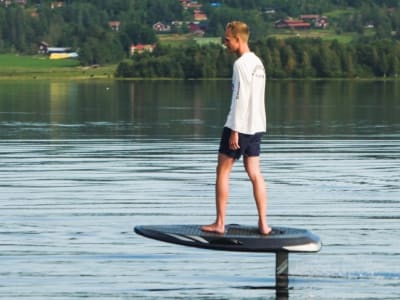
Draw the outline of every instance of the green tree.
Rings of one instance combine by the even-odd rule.
[[[297,65],[295,54],[290,44],[285,45],[287,46],[281,48],[281,61],[286,74],[289,77],[293,76],[294,71]]]

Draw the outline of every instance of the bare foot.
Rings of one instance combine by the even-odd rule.
[[[272,228],[271,227],[267,227],[267,229],[260,229],[259,227],[259,230],[260,234],[264,235],[268,235],[272,232]]]
[[[225,230],[225,226],[221,226],[214,223],[213,224],[207,225],[205,225],[201,226],[201,230],[207,232],[211,232],[220,234],[224,234]]]
[[[258,227],[259,229],[259,233],[263,235],[267,235],[271,233],[272,232],[272,228],[267,225],[260,222],[259,223]]]

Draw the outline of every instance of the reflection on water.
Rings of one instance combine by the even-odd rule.
[[[335,81],[330,82],[320,81],[300,82],[283,82],[271,83],[268,98],[269,104],[269,116],[273,126],[272,131],[280,135],[285,135],[289,134],[318,136],[325,139],[326,135],[333,136],[347,137],[352,136],[357,139],[359,135],[393,136],[399,132],[392,129],[399,127],[398,117],[400,110],[400,82],[373,82],[369,81],[361,82]]]
[[[99,81],[44,82],[40,81],[16,82],[1,82],[0,105],[0,118],[1,138],[48,138],[52,139],[75,138],[155,137],[159,138],[172,137],[218,137],[220,128],[224,123],[230,100],[230,81],[148,81],[128,82]],[[398,138],[400,103],[400,82],[396,81],[383,82],[363,81],[352,82],[346,81],[273,81],[268,84],[267,100],[269,135],[284,137],[291,136],[308,136],[314,138],[338,137],[357,138],[361,135],[389,138]]]
[[[83,297],[93,299],[185,299],[275,299],[274,291],[266,288],[274,285],[274,255],[207,251],[162,243],[134,235],[132,226],[139,224],[207,223],[214,215],[214,175],[218,138],[229,103],[229,82],[42,82],[30,81],[25,83],[1,82],[0,109],[0,299],[74,299]],[[395,299],[399,297],[400,272],[398,267],[400,223],[400,155],[399,120],[394,117],[399,110],[397,82],[272,82],[269,86],[269,132],[263,143],[262,168],[267,180],[269,192],[269,220],[271,225],[307,228],[318,234],[323,240],[323,250],[317,254],[290,255],[290,299]],[[252,224],[256,222],[256,212],[251,195],[251,186],[238,163],[232,175],[231,194],[227,222],[232,223]]]

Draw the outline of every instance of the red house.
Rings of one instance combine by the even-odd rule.
[[[194,13],[194,20],[197,21],[203,21],[207,20],[207,15],[200,10],[199,9],[195,9],[193,15]]]
[[[329,23],[328,24],[328,19],[326,16],[314,15],[302,15],[301,14],[300,19],[311,24],[316,28],[322,29],[326,29],[328,27]]]
[[[150,52],[151,54],[156,47],[156,45],[154,44],[140,44],[134,45],[133,43],[130,47],[130,56],[134,55],[136,53],[140,54],[146,52]]]
[[[287,20],[280,20],[276,22],[275,23],[275,28],[280,29],[286,28],[297,29],[307,29],[311,28],[311,24],[303,21],[304,20],[285,19]]]

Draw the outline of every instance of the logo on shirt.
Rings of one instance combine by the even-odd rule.
[[[265,79],[265,70],[263,66],[261,65],[257,65],[254,69],[252,73],[252,75],[253,77]]]

